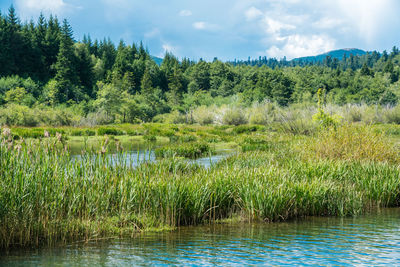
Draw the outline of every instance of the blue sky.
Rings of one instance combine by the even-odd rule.
[[[12,3],[22,20],[36,19],[41,11],[45,14],[55,14],[60,18],[67,18],[73,27],[76,40],[82,39],[84,33],[90,33],[93,38],[109,37],[117,44],[121,38],[128,43],[143,41],[153,55],[162,56],[167,50],[172,52],[179,57],[188,57],[196,60],[200,58],[211,60],[215,57],[224,60],[255,58],[261,56],[281,58],[285,55],[288,59],[322,53],[333,49],[354,47],[366,50],[391,50],[393,45],[400,46],[399,34],[400,26],[400,1],[396,0],[222,0],[174,0],[168,1],[154,0],[0,0],[0,8],[4,14]]]

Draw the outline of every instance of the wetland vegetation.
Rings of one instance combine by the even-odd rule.
[[[120,136],[92,136],[92,132],[103,133],[103,128],[2,128],[0,151],[0,244],[2,249],[23,246],[51,245],[56,243],[124,236],[129,236],[139,231],[170,229],[180,226],[216,222],[232,218],[236,220],[274,222],[315,215],[326,216],[353,216],[382,207],[397,207],[400,201],[399,156],[397,147],[398,125],[369,125],[344,123],[335,127],[322,128],[316,124],[309,135],[289,133],[279,126],[275,129],[262,126],[208,126],[157,124],[107,126],[108,132],[125,134]],[[120,144],[125,137],[130,143],[135,138],[146,144],[151,144],[145,137],[152,134],[164,144],[162,156],[156,162],[144,162],[135,167],[126,160],[126,152]],[[210,148],[214,146],[235,148],[238,152],[208,168],[186,162],[182,157],[193,157],[197,152],[187,154],[186,150],[198,151],[203,146]],[[81,145],[80,160],[72,160],[69,145],[76,138],[91,140],[100,145],[85,148]],[[77,131],[88,137],[68,136]],[[106,156],[110,153],[117,155],[111,159]]]

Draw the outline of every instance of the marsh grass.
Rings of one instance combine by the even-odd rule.
[[[257,148],[252,151],[236,154],[207,169],[197,165],[190,164],[175,156],[163,158],[155,162],[144,162],[134,169],[125,152],[121,151],[109,158],[108,150],[83,153],[80,160],[73,160],[61,139],[49,138],[27,141],[23,139],[13,140],[10,130],[4,130],[0,142],[0,249],[15,247],[47,245],[97,239],[107,237],[130,236],[137,232],[152,229],[170,229],[178,226],[220,221],[240,216],[241,220],[252,221],[256,220],[270,222],[314,215],[323,216],[353,216],[378,207],[392,207],[400,205],[400,172],[395,155],[386,143],[384,137],[366,129],[346,126],[337,132],[326,132],[311,137],[277,134],[268,136],[255,133],[245,136],[236,136],[240,141],[257,146],[267,145],[268,149]],[[209,127],[207,133],[219,136],[230,135],[225,131],[231,128],[220,127],[211,133]],[[363,150],[357,149],[360,144],[364,145]]]
[[[170,145],[158,148],[156,148],[154,152],[156,156],[161,158],[174,157],[182,157],[186,158],[195,159],[205,155],[207,155],[213,152],[213,150],[210,146],[210,145],[206,143],[196,142],[190,142],[192,143],[187,143],[174,145]]]
[[[311,157],[342,160],[353,161],[366,161],[383,162],[398,163],[400,160],[400,154],[391,141],[381,133],[366,125],[354,125],[346,124],[336,129],[331,128],[321,131],[312,138],[307,140],[305,146],[309,148],[303,151]]]

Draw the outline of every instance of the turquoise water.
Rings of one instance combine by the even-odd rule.
[[[400,209],[386,209],[375,214],[354,218],[310,218],[291,222],[266,224],[258,223],[246,223],[222,224],[192,227],[183,227],[173,232],[138,234],[130,239],[113,239],[100,242],[78,243],[52,249],[20,250],[14,251],[0,257],[0,265],[9,266],[163,266],[171,265],[178,266],[242,266],[246,265],[285,266],[385,266],[400,266]]]

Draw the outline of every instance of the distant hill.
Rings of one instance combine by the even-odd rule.
[[[321,62],[328,56],[339,59],[339,60],[343,59],[343,58],[345,54],[347,58],[348,57],[352,54],[352,55],[357,56],[365,55],[367,52],[363,50],[354,48],[345,48],[347,49],[342,49],[330,51],[326,53],[314,56],[302,57],[293,59],[292,61],[314,62]]]
[[[151,56],[151,58],[155,61],[157,65],[161,65],[161,64],[163,61],[163,59],[155,56]]]

